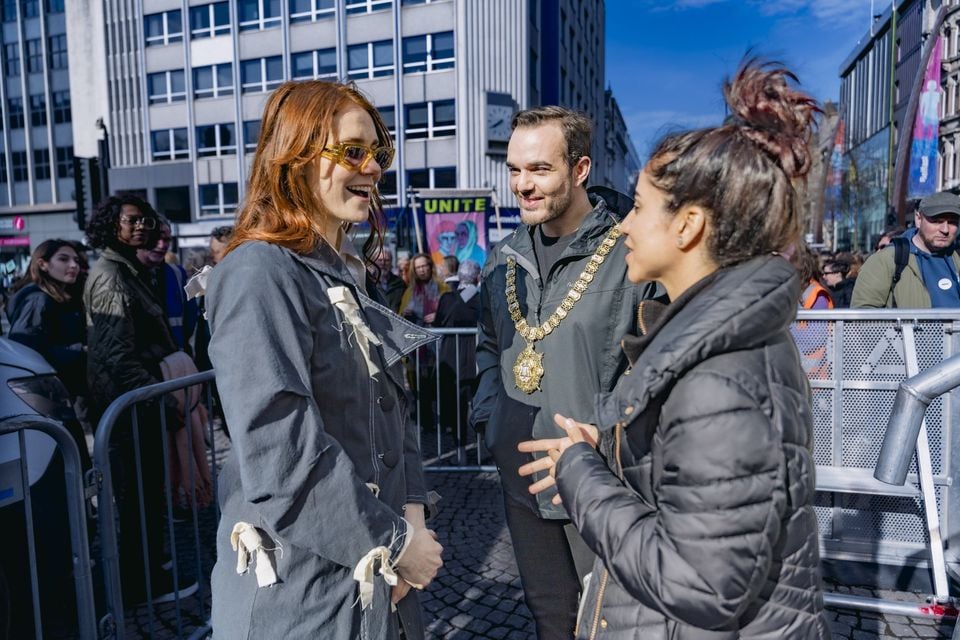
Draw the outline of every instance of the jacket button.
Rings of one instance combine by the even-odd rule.
[[[395,451],[391,450],[382,454],[382,460],[385,466],[392,468],[396,466],[399,461],[399,454]]]
[[[389,396],[382,396],[378,397],[378,403],[383,411],[389,412],[394,408],[395,402],[393,398]]]
[[[601,619],[600,623],[600,627],[603,629],[606,629],[608,625],[608,622],[605,620],[607,619]]]
[[[624,415],[631,415],[634,411],[635,410],[633,406],[629,406],[624,409]]]

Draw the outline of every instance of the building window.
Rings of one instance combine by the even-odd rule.
[[[372,13],[376,11],[389,9],[393,0],[346,0],[345,5],[346,14],[351,14]]]
[[[445,1],[443,0],[402,0],[402,5],[405,6],[414,5],[431,4],[436,2]]]
[[[153,160],[168,160],[185,159],[189,158],[189,154],[188,133],[186,128],[177,128],[151,131],[152,153]]]
[[[144,16],[145,41],[147,47],[165,45],[183,40],[182,10],[172,10],[164,12]]]
[[[51,94],[53,106],[53,119],[55,124],[70,123],[72,119],[71,110],[70,94],[69,91],[58,91]]]
[[[171,70],[148,74],[148,88],[149,104],[155,104],[172,103],[186,100],[185,81],[185,74],[183,70]]]
[[[386,106],[377,108],[391,135],[395,137],[396,135],[396,112],[394,106]]]
[[[445,100],[423,103],[409,104],[405,106],[406,122],[405,134],[408,139],[448,137],[455,135],[455,100]]]
[[[353,79],[361,79],[388,76],[394,73],[392,40],[381,41],[348,46],[348,78]]]
[[[281,0],[238,0],[239,31],[256,30],[262,30],[279,26],[281,22]]]
[[[20,76],[20,57],[19,44],[16,43],[4,45],[4,63],[5,74],[9,77]]]
[[[397,204],[397,175],[396,171],[389,171],[383,174],[377,186],[382,200],[386,204]]]
[[[23,18],[27,18],[38,17],[40,14],[40,5],[39,0],[21,0],[21,9]]]
[[[332,19],[335,15],[335,0],[290,0],[289,6],[291,23],[314,21],[325,19]]]
[[[36,180],[49,179],[51,175],[50,153],[48,149],[34,149],[33,153],[34,157],[34,177]]]
[[[68,68],[67,40],[65,34],[48,37],[49,49],[49,63],[51,69],[64,69]]]
[[[15,151],[11,153],[11,161],[13,177],[14,182],[24,182],[29,180],[29,175],[27,155],[27,151]]]
[[[8,182],[8,178],[6,162],[0,158],[0,183],[4,183],[4,184]]]
[[[200,216],[224,215],[232,213],[235,209],[238,202],[238,183],[221,183],[215,184],[199,185]]]
[[[411,170],[407,172],[407,181],[408,185],[416,189],[449,188],[456,188],[456,167],[441,167],[435,168]]]
[[[5,22],[15,22],[17,19],[17,4],[16,0],[2,0],[2,5],[0,5],[0,9],[2,9],[2,20]]]
[[[174,187],[160,187],[155,190],[156,206],[156,210],[163,215],[169,220],[175,222],[191,223],[190,198],[190,187],[186,186],[178,186]]]
[[[51,14],[58,13],[63,13],[65,10],[65,0],[46,0],[46,11]]]
[[[252,120],[248,121],[244,121],[243,124],[244,151],[247,153],[252,153],[256,151],[259,139],[261,122],[260,120]]]
[[[422,72],[453,68],[455,59],[453,31],[442,33],[405,37],[402,44],[403,52],[403,67],[405,73]]]
[[[22,98],[8,98],[8,120],[10,129],[14,129],[23,128],[25,125],[24,104]]]
[[[73,146],[67,146],[65,147],[56,147],[55,151],[56,155],[56,169],[58,178],[71,178],[74,176],[73,161]]]
[[[31,95],[29,99],[30,109],[30,121],[32,126],[43,126],[47,124],[46,100],[44,94],[39,94],[35,95]]]
[[[206,125],[196,127],[197,145],[197,157],[237,154],[237,145],[234,124],[230,123],[223,124]]]
[[[274,56],[270,57],[241,61],[241,87],[243,93],[271,91],[281,84],[284,79],[282,56]]]
[[[31,39],[25,41],[27,57],[27,71],[30,73],[43,72],[43,53],[42,40],[38,39]]]
[[[226,96],[233,94],[233,82],[232,63],[222,63],[215,65],[195,68],[193,72],[194,94],[195,99]]]
[[[337,57],[335,47],[313,51],[293,53],[291,57],[291,75],[293,80],[336,78],[338,74],[337,69]]]
[[[230,34],[229,2],[218,2],[190,8],[191,37],[195,39]]]

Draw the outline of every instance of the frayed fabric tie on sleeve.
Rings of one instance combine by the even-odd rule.
[[[256,565],[255,571],[258,587],[270,586],[278,582],[276,571],[271,557],[267,554],[267,550],[263,545],[263,539],[260,533],[253,525],[243,522],[238,522],[234,527],[231,533],[230,540],[233,549],[238,552],[237,573],[242,575],[248,571],[248,566],[251,554],[255,556],[254,560]]]
[[[396,531],[390,547],[394,547],[400,541],[401,547],[395,558],[389,547],[380,546],[370,550],[358,563],[355,567],[353,577],[358,582],[361,611],[371,607],[373,601],[374,581],[376,573],[380,574],[388,585],[395,586],[399,583],[399,576],[395,573],[395,568],[409,545],[411,537],[407,534],[411,528],[410,524],[404,520],[406,527],[404,532]]]

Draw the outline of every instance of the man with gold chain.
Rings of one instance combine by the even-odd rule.
[[[590,423],[596,394],[610,391],[627,364],[618,344],[621,337],[634,331],[639,301],[654,294],[655,286],[635,286],[626,279],[625,248],[616,223],[630,207],[629,198],[606,189],[602,198],[586,190],[591,164],[592,124],[584,114],[559,107],[539,107],[515,114],[507,158],[511,188],[519,202],[523,225],[493,249],[484,268],[477,359],[480,380],[471,420],[495,459],[500,475],[507,519],[528,607],[534,616],[539,640],[573,638],[581,581],[593,558],[561,506],[551,504],[554,490],[533,496],[528,489],[542,474],[527,479],[517,474],[520,466],[533,460],[516,449],[520,441],[564,436],[552,421],[554,412]],[[619,196],[628,202],[616,214],[608,201]]]

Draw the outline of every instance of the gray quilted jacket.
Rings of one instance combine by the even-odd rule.
[[[641,326],[648,334],[623,341],[633,367],[599,403],[595,419],[603,431],[600,448],[606,459],[583,442],[570,447],[560,459],[557,470],[559,491],[574,522],[598,558],[585,599],[578,629],[578,638],[623,638],[651,640],[819,639],[831,636],[822,611],[816,518],[812,507],[815,491],[809,388],[788,328],[796,313],[799,285],[794,270],[783,258],[768,256],[720,270],[680,297],[656,319],[641,308]]]

